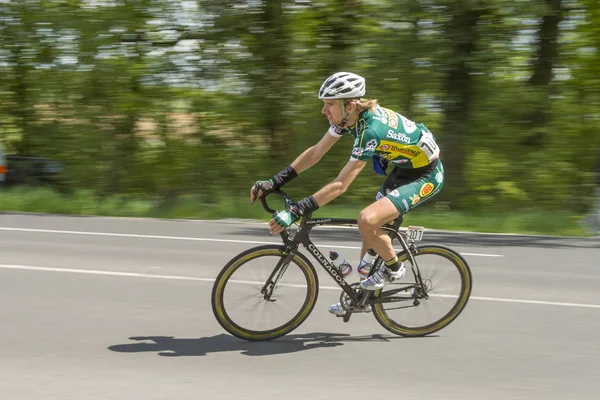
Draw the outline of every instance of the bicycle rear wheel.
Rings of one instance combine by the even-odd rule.
[[[466,305],[472,289],[472,277],[470,269],[467,263],[461,255],[446,247],[437,245],[425,245],[418,248],[418,253],[413,255],[426,290],[422,290],[414,273],[416,268],[411,272],[411,263],[408,259],[408,255],[404,252],[398,254],[399,260],[404,261],[407,269],[405,277],[388,285],[384,289],[374,292],[375,299],[372,307],[374,316],[381,325],[394,334],[411,337],[428,335],[445,327],[449,324],[462,312]]]
[[[282,251],[283,247],[279,245],[266,245],[250,249],[233,258],[222,270],[215,281],[211,298],[214,315],[221,326],[228,332],[237,337],[252,341],[262,341],[274,339],[287,334],[297,328],[308,317],[316,302],[318,293],[318,278],[313,266],[302,254],[297,253],[285,264],[286,256]],[[264,291],[270,289],[268,284],[280,276],[277,286],[272,291],[272,296],[266,300]]]

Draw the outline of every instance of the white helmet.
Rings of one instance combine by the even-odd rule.
[[[365,79],[358,75],[348,72],[339,72],[332,75],[324,81],[320,89],[318,97],[322,100],[325,99],[337,99],[358,98],[364,96],[366,90]]]

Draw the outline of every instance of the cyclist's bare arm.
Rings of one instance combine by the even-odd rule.
[[[321,159],[323,155],[329,151],[334,144],[338,141],[340,137],[335,137],[327,132],[318,143],[308,148],[301,154],[290,164],[297,174],[299,174],[316,164]],[[256,194],[254,193],[255,185],[252,185],[250,192],[250,200],[254,202],[256,196],[262,196],[262,190],[259,190]]]
[[[321,207],[330,202],[345,192],[350,185],[362,170],[367,163],[366,161],[356,160],[352,160],[347,162],[347,163],[337,176],[336,179],[325,186],[313,195],[319,207]]]
[[[328,133],[326,133],[317,144],[307,149],[294,160],[291,165],[296,171],[299,174],[313,166],[320,161],[324,154],[326,154],[339,139],[339,137],[335,137]]]

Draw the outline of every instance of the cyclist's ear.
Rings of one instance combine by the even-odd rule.
[[[349,113],[353,111],[358,105],[357,106],[357,101],[354,99],[350,99],[352,100],[345,101],[346,112]]]

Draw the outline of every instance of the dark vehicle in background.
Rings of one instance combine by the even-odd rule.
[[[64,170],[63,166],[58,162],[44,157],[20,155],[6,155],[4,158],[6,162],[4,179],[1,186],[7,187],[22,186],[37,187],[42,186],[47,187],[51,187],[60,191],[64,191],[64,183],[62,174]],[[0,166],[2,158],[0,156]]]

